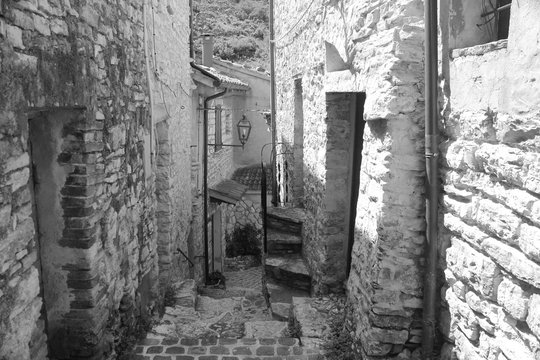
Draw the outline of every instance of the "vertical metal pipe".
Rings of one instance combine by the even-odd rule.
[[[276,112],[275,71],[275,50],[274,19],[274,0],[269,0],[270,11],[269,21],[270,23],[270,66],[271,88],[271,124],[272,144],[272,148],[275,149],[277,142],[276,135],[277,137],[276,124]],[[272,203],[275,208],[277,205],[277,171],[276,156],[271,157],[273,173],[272,182]]]
[[[194,53],[193,34],[193,0],[189,0],[189,24],[190,28],[189,37],[189,47],[190,51],[189,52],[191,60],[189,61],[194,61]]]
[[[208,218],[208,107],[209,102],[225,94],[227,90],[226,89],[221,92],[212,95],[204,99],[203,120],[203,222],[202,222],[204,238],[205,274],[205,284],[208,284],[209,274],[209,250],[208,252],[209,241],[207,224]]]
[[[423,325],[423,358],[427,360],[434,359],[434,348],[436,324],[436,314],[438,238],[438,208],[439,186],[438,159],[439,159],[438,144],[439,129],[438,124],[438,103],[437,99],[438,91],[438,69],[437,22],[438,17],[437,0],[425,0],[425,124],[425,148],[427,183],[426,216],[427,227],[426,232],[427,243],[426,260],[426,268],[424,288]]]

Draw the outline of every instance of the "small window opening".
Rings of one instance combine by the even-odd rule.
[[[218,151],[222,149],[223,140],[222,139],[222,123],[221,119],[222,111],[221,105],[216,105],[215,108],[215,151]]]
[[[507,39],[509,34],[510,12],[512,0],[495,0],[495,4],[490,0],[482,0],[484,10],[481,16],[485,22],[481,25],[487,25],[488,30],[493,32],[491,36],[492,39],[497,40]]]

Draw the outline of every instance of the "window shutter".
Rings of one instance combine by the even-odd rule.
[[[222,120],[221,116],[222,114],[222,110],[221,105],[216,105],[215,108],[215,151],[218,151],[222,149],[222,143],[223,145],[222,136]]]

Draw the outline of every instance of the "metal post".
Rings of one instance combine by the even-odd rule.
[[[270,10],[270,59],[271,93],[271,129],[273,149],[275,149],[277,142],[276,135],[277,137],[276,122],[276,112],[275,71],[275,46],[274,39],[275,41],[274,28],[274,0],[269,0]],[[273,173],[272,184],[272,203],[275,208],[277,205],[277,178],[276,180],[277,171],[276,156],[271,157]]]
[[[438,146],[438,137],[439,133],[438,122],[438,104],[437,100],[438,88],[438,70],[437,21],[438,17],[437,0],[425,0],[425,123],[425,148],[427,183],[426,216],[427,227],[426,232],[427,243],[426,260],[426,268],[424,290],[423,327],[423,358],[427,360],[434,359],[434,348],[436,324],[437,272],[438,242],[438,208],[439,186],[438,161],[439,157]]]

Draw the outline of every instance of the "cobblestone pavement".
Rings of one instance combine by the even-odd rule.
[[[227,289],[202,288],[197,292],[195,282],[188,280],[176,285],[175,306],[166,307],[164,316],[140,342],[135,347],[129,359],[144,360],[310,360],[323,359],[318,349],[300,345],[298,339],[288,337],[287,322],[274,320],[262,293],[262,266],[249,269],[225,273]]]
[[[224,275],[226,279],[226,285],[228,289],[232,289],[237,288],[245,289],[245,288],[254,290],[260,293],[262,292],[262,276],[263,266],[254,267],[244,270],[232,272],[225,272]]]
[[[264,338],[258,339],[246,338],[238,339],[220,338],[184,339],[172,338],[148,337],[136,347],[135,360],[322,360],[323,358],[316,350],[299,346],[297,339],[289,338]]]

